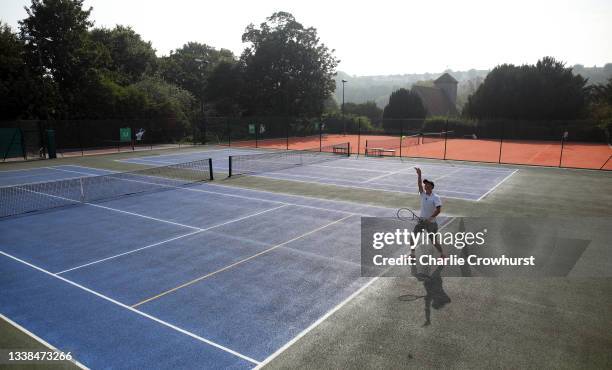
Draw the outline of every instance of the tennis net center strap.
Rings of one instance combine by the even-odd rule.
[[[201,160],[158,167],[154,167],[128,172],[123,172],[101,175],[75,178],[46,182],[33,183],[3,187],[0,187],[0,218],[15,215],[70,205],[110,199],[133,194],[172,189],[193,183],[213,180],[212,158]]]
[[[320,163],[339,159],[350,156],[350,143],[346,142],[322,147],[310,150],[296,150],[272,152],[248,155],[242,155],[230,156],[228,165],[229,177],[240,174],[252,174],[278,171],[295,167]]]

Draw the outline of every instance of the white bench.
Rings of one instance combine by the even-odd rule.
[[[378,148],[366,148],[365,152],[366,156],[370,155],[375,156],[385,156],[385,154],[388,154],[388,156],[395,156],[396,151],[392,149]]]

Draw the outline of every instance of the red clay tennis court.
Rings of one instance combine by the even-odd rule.
[[[444,137],[434,138],[421,137],[417,145],[411,140],[403,139],[400,147],[400,136],[383,135],[327,134],[302,137],[296,137],[254,140],[231,141],[231,146],[246,147],[255,147],[273,149],[286,149],[301,150],[350,142],[351,154],[366,154],[367,145],[371,146],[382,142],[388,150],[384,154],[390,156],[427,158],[516,164],[578,168],[612,170],[612,147],[606,143],[575,142],[560,140],[511,140],[489,139],[457,138]]]

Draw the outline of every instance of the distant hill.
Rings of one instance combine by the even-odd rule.
[[[401,88],[409,88],[416,83],[428,85],[432,80],[445,73],[450,73],[458,82],[457,103],[459,111],[470,94],[474,92],[487,75],[490,70],[477,70],[473,69],[466,71],[457,71],[447,70],[437,73],[391,75],[369,76],[352,76],[339,70],[336,79],[335,99],[340,105],[342,101],[342,79],[349,81],[345,86],[345,102],[362,103],[373,100],[381,109],[387,104],[391,92]],[[585,67],[581,65],[572,66],[574,72],[588,79],[590,84],[605,83],[607,79],[612,77],[612,62],[602,67]]]

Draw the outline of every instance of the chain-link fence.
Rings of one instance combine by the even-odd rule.
[[[119,120],[25,121],[0,122],[0,146],[2,158],[39,158],[45,156],[45,129],[55,130],[58,155],[62,156],[175,147],[203,143],[228,146],[285,150],[311,150],[332,145],[349,142],[352,154],[375,156],[385,156],[425,158],[516,164],[612,170],[611,125],[603,125],[589,120],[571,121],[468,120],[439,118],[417,119],[389,119],[371,120],[365,117],[336,115],[321,117],[206,117],[196,124],[187,126],[171,119]],[[129,138],[120,137],[122,129],[129,129]],[[17,133],[5,129],[19,129]]]

